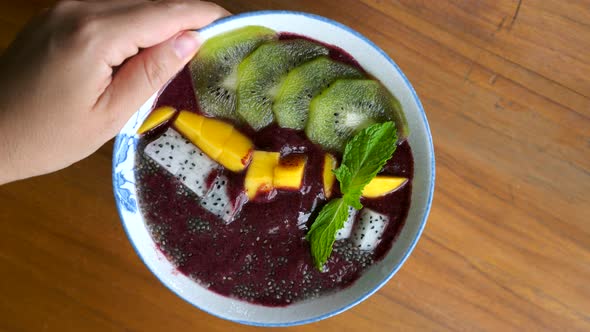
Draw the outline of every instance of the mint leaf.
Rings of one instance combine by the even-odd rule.
[[[346,145],[342,161],[342,165],[337,169],[334,172],[340,184],[341,191],[344,195],[344,200],[350,205],[358,209],[362,208],[360,201],[361,193],[364,188],[377,174],[391,157],[396,148],[397,139],[396,128],[392,121],[383,123],[376,124],[362,130],[349,141]]]
[[[376,124],[364,129],[352,138],[346,145],[342,163],[339,168],[333,171],[340,184],[343,197],[329,201],[322,209],[307,233],[306,239],[310,242],[312,255],[317,268],[321,271],[323,266],[331,254],[337,231],[342,228],[348,217],[348,209],[350,205],[356,209],[361,209],[360,197],[364,188],[377,174],[391,157],[396,148],[397,138],[396,129],[392,121],[379,124]]]
[[[330,201],[324,206],[315,220],[307,234],[306,239],[310,242],[312,255],[317,268],[321,271],[323,266],[331,254],[336,232],[345,225],[344,224],[348,217],[348,206],[343,199],[339,198]]]
[[[341,164],[337,169],[333,170],[333,172],[338,180],[339,181],[341,193],[345,193],[345,189],[349,187],[352,180],[352,174],[350,169],[345,164]]]

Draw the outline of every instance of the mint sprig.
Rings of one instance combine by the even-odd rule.
[[[362,208],[360,201],[361,193],[364,188],[377,174],[391,157],[396,148],[397,137],[396,132],[396,128],[393,122],[387,122],[379,124],[373,125],[363,130],[353,137],[346,145],[341,166],[333,172],[340,183],[340,188],[346,202],[357,210]]]
[[[315,220],[307,234],[306,238],[311,244],[312,255],[316,264],[316,267],[321,271],[324,264],[331,254],[336,232],[345,225],[344,224],[348,217],[348,206],[342,198],[338,198],[330,201],[324,206]]]
[[[348,217],[348,209],[350,205],[357,210],[363,208],[360,200],[364,187],[372,180],[392,156],[396,148],[397,137],[395,125],[391,122],[376,124],[364,129],[354,136],[346,145],[340,167],[333,171],[340,184],[340,189],[344,197],[331,200],[323,207],[307,234],[306,238],[310,242],[312,255],[317,268],[321,271],[325,263],[331,254],[337,231],[342,228]]]

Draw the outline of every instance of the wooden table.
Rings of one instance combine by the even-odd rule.
[[[360,305],[336,317],[314,324],[289,329],[299,331],[392,331],[396,330],[533,331],[545,330],[589,331],[590,323],[590,1],[529,0],[513,1],[314,0],[298,1],[249,0],[236,2],[227,0],[219,2],[233,12],[267,9],[299,10],[320,14],[351,26],[377,43],[396,61],[414,85],[426,109],[434,137],[437,165],[437,187],[429,222],[416,249],[401,271],[379,292]],[[165,288],[140,261],[128,241],[118,219],[111,188],[111,160],[112,142],[94,155],[61,172],[0,187],[0,330],[15,331],[200,331],[255,330],[216,318],[193,308]],[[27,19],[52,1],[22,0],[0,3],[0,47],[4,48]]]

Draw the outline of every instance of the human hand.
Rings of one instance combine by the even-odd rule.
[[[129,0],[107,0],[99,2],[63,1],[29,24],[0,58],[0,184],[59,170],[90,155],[115,135],[134,112],[184,66],[196,52],[200,44],[197,33],[189,30],[199,28],[230,13],[213,3],[190,0],[165,1]]]

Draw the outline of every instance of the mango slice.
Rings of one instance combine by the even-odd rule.
[[[153,110],[139,128],[137,132],[138,134],[142,134],[154,128],[172,118],[176,111],[173,107],[168,106],[164,106],[157,109]]]
[[[374,198],[382,196],[390,193],[396,190],[406,183],[409,179],[401,177],[385,176],[375,176],[365,187],[362,192],[362,196],[366,198]]]
[[[201,129],[203,121],[205,118],[204,116],[194,113],[186,111],[181,111],[178,116],[174,122],[174,125],[179,132],[185,137],[194,143],[196,142],[201,135]]]
[[[230,135],[223,147],[221,155],[218,158],[218,162],[230,170],[236,172],[242,171],[247,166],[250,161],[254,146],[250,139],[235,129]]]
[[[291,154],[281,159],[274,171],[274,175],[273,184],[275,188],[297,190],[301,188],[307,158],[303,155],[299,154]]]
[[[256,150],[252,152],[252,159],[246,173],[244,184],[247,197],[250,199],[254,198],[258,192],[270,192],[273,188],[274,169],[279,163],[280,152],[268,152]]]
[[[204,118],[201,127],[201,133],[195,143],[199,148],[213,159],[219,162],[218,158],[221,154],[225,144],[228,140],[234,130],[233,126],[223,121],[211,118]]]
[[[337,164],[337,160],[332,154],[326,153],[324,158],[323,171],[323,181],[324,195],[326,198],[330,198],[333,192],[333,188],[335,180],[335,176],[332,170],[336,168]]]
[[[174,125],[178,131],[192,142],[210,157],[231,171],[238,172],[243,170],[248,164],[254,146],[250,139],[237,130],[230,124],[224,121],[204,116],[186,111],[181,111],[174,123]]]

